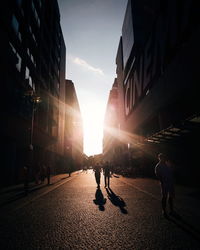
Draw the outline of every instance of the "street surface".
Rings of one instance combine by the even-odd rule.
[[[9,202],[0,204],[0,249],[17,249],[21,250],[42,249],[123,249],[138,250],[177,249],[181,250],[200,249],[200,202],[198,190],[192,188],[180,187],[176,187],[176,200],[175,204],[176,210],[181,217],[177,218],[172,217],[164,218],[161,213],[160,192],[159,184],[157,180],[137,178],[137,179],[116,176],[111,178],[111,182],[110,189],[105,189],[104,186],[103,174],[101,177],[101,187],[99,191],[96,187],[95,178],[92,170],[85,172],[79,172],[52,185],[42,188],[30,193],[26,196],[17,197]]]

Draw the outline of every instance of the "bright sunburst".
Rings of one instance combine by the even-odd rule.
[[[84,153],[89,156],[92,155],[102,153],[102,148],[103,130],[104,110],[104,105],[99,101],[97,100],[93,102],[85,104],[82,110],[83,121],[84,133]]]

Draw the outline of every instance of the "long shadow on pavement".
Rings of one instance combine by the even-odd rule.
[[[166,218],[167,220],[173,223],[178,227],[190,235],[190,236],[196,240],[200,243],[200,231],[192,225],[182,218],[179,214],[175,214],[174,216],[169,216],[171,217],[167,216]]]
[[[102,211],[106,210],[105,209],[105,208],[104,206],[106,202],[106,198],[104,198],[103,194],[100,188],[97,188],[95,195],[95,200],[93,200],[94,203],[99,206],[99,210]]]
[[[127,214],[128,212],[125,208],[126,204],[122,198],[114,193],[111,188],[106,188],[106,189],[108,196],[109,200],[113,203],[112,204],[119,207],[121,212],[124,214]]]
[[[23,186],[10,188],[4,190],[0,192],[0,200],[1,198],[0,204],[0,208],[6,205],[16,201],[23,198],[27,197],[27,195],[34,192],[47,187],[55,184],[64,179],[66,179],[70,177],[68,176],[57,180],[52,183],[48,184],[44,183],[34,184],[35,185],[30,185],[28,191],[26,192]]]
[[[16,193],[11,194],[7,197],[4,197],[0,203],[0,208],[6,205],[21,199],[26,197],[29,196],[27,195],[36,191],[44,188],[51,185],[53,185],[56,183],[52,183],[50,184],[39,184],[36,186],[31,187],[27,192],[22,188],[19,189],[20,191]]]

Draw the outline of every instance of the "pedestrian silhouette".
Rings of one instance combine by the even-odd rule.
[[[41,183],[44,183],[46,175],[46,166],[43,164],[41,164],[40,167],[40,175]]]
[[[50,180],[51,170],[49,165],[48,164],[46,170],[47,180],[47,184],[50,185]]]
[[[174,189],[174,179],[172,165],[168,158],[167,158],[165,154],[159,152],[158,157],[159,162],[156,164],[155,169],[155,173],[160,182],[162,197],[162,212],[165,217],[167,217],[167,209],[166,211],[167,202],[167,200],[169,205],[170,211],[169,215],[175,215],[174,208],[174,198],[175,194]]]
[[[111,166],[109,162],[108,161],[104,164],[103,168],[104,178],[105,183],[105,187],[110,186],[110,178],[112,174],[111,170]]]
[[[87,172],[87,166],[83,166],[82,172],[88,173]]]
[[[100,182],[101,172],[101,167],[98,162],[94,167],[93,170],[95,174],[95,179],[97,184],[97,188],[101,187],[100,186]]]
[[[67,166],[68,173],[68,175],[70,178],[73,171],[73,168],[72,163],[69,163],[68,168]]]
[[[128,213],[126,209],[125,208],[126,204],[122,198],[114,193],[112,190],[113,189],[107,188],[106,189],[108,196],[109,200],[113,203],[112,204],[119,207],[121,212],[125,214],[127,214]]]
[[[94,203],[99,206],[99,210],[104,211],[105,209],[104,204],[105,206],[106,200],[106,198],[104,198],[103,194],[100,188],[99,187],[96,191],[95,196],[95,200],[93,200]]]

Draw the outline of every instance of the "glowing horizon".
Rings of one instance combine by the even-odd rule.
[[[103,153],[102,152],[103,136],[103,128],[104,118],[105,108],[103,104],[100,100],[96,100],[91,102],[84,102],[84,105],[81,107],[82,111],[83,126],[84,144],[83,149],[84,147],[84,153],[88,156],[94,155]]]

